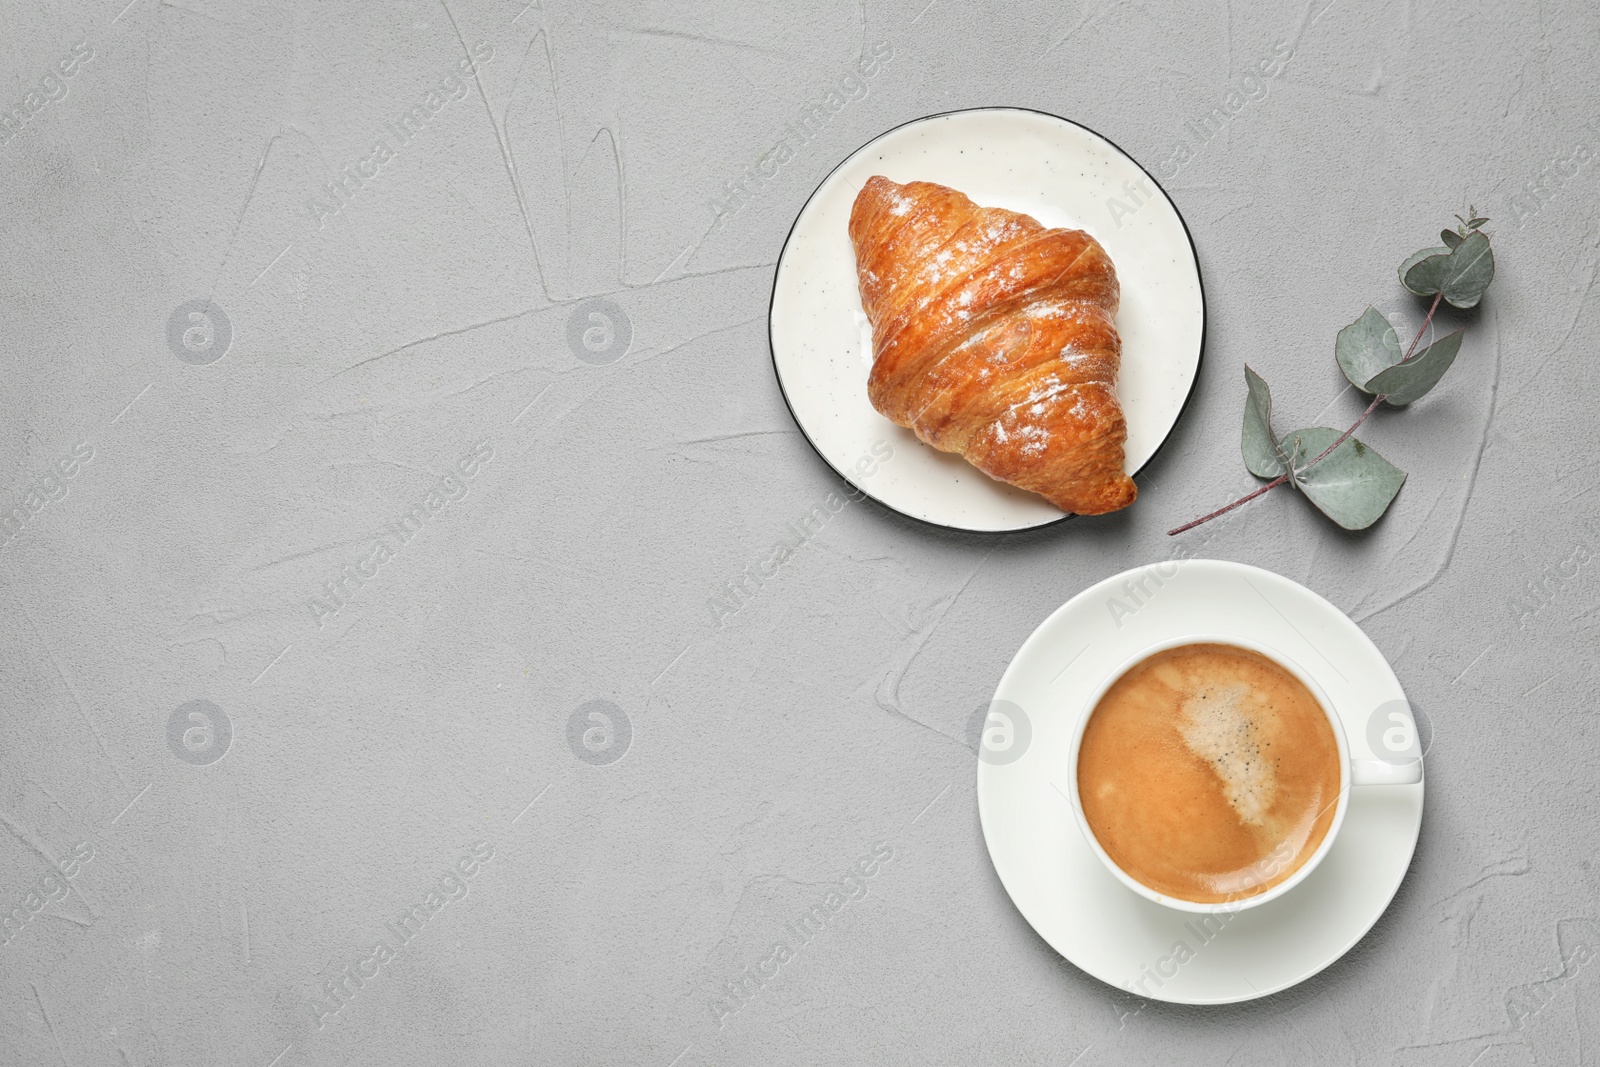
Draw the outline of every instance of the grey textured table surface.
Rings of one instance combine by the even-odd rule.
[[[1594,9],[1572,1],[1521,11],[1434,4],[972,6],[955,0],[721,8],[467,0],[366,5],[141,0],[39,5],[9,1],[0,14],[0,248],[6,354],[0,392],[0,487],[26,517],[0,549],[0,909],[0,1063],[36,1065],[1079,1063],[1510,1065],[1600,1063],[1600,976],[1560,961],[1600,938],[1594,697],[1597,517],[1592,293],[1600,266]],[[1317,978],[1265,1001],[1211,1010],[1146,1003],[1080,973],[1031,932],[996,880],[979,829],[968,721],[1043,616],[1091,581],[1179,550],[1163,531],[1250,488],[1236,442],[1247,358],[1300,420],[1346,421],[1360,409],[1331,360],[1333,334],[1369,303],[1416,324],[1394,266],[1471,200],[1493,218],[1501,272],[1448,379],[1412,411],[1378,418],[1363,435],[1412,474],[1389,517],[1366,535],[1343,535],[1290,496],[1273,496],[1181,540],[1185,553],[1258,563],[1309,585],[1361,622],[1432,723],[1427,813],[1409,879],[1372,934]],[[732,613],[714,605],[839,484],[797,432],[772,375],[765,323],[775,261],[795,213],[827,170],[883,129],[932,112],[994,103],[1036,107],[1095,127],[1154,170],[1189,149],[1165,184],[1192,228],[1208,286],[1207,361],[1192,405],[1127,513],[1008,538],[938,532],[861,501],[838,513]],[[728,993],[788,922],[881,842],[893,851],[859,899],[747,1001]],[[1268,80],[1244,75],[1286,46],[1292,57]],[[1219,106],[1230,113],[1214,136],[1192,132]],[[419,904],[405,940],[387,932]]]

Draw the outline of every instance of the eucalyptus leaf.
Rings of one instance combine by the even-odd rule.
[[[1487,217],[1474,217],[1468,221],[1467,225],[1469,229],[1475,230],[1490,221]]]
[[[1271,398],[1268,384],[1247,365],[1244,370],[1248,389],[1243,419],[1241,448],[1246,467],[1254,475],[1264,478],[1273,478],[1283,475],[1288,469],[1286,457],[1278,447],[1270,424]]]
[[[1395,406],[1408,405],[1423,396],[1435,386],[1456,358],[1464,336],[1463,329],[1453,332],[1438,340],[1408,361],[1389,368],[1370,380],[1368,386],[1372,393],[1384,395],[1386,402]]]
[[[1464,238],[1458,232],[1448,229],[1443,229],[1440,235],[1445,245],[1451,249],[1453,249],[1462,242]]]
[[[1365,529],[1382,516],[1406,480],[1406,474],[1391,464],[1375,451],[1351,435],[1319,462],[1310,463],[1338,439],[1342,432],[1328,427],[1313,427],[1286,435],[1281,447],[1304,456],[1310,465],[1299,471],[1295,484],[1323,513],[1347,530]]]
[[[1424,296],[1442,293],[1445,301],[1458,308],[1469,308],[1476,305],[1492,280],[1494,273],[1494,258],[1488,237],[1475,230],[1448,254],[1427,256],[1402,269],[1402,283],[1413,293]]]
[[[1349,381],[1358,388],[1368,392],[1377,392],[1367,385],[1375,376],[1399,363],[1402,357],[1398,338],[1392,326],[1382,314],[1370,305],[1359,318],[1339,332],[1336,339],[1336,360]]]
[[[1449,246],[1441,245],[1419,250],[1404,260],[1398,270],[1400,279],[1407,289],[1420,296],[1431,296],[1435,290],[1424,292],[1412,288],[1406,281],[1406,277],[1411,268],[1420,262],[1431,257],[1449,254],[1452,250]]]

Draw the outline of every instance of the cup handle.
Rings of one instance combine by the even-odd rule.
[[[1355,759],[1351,760],[1351,783],[1356,786],[1400,784],[1416,784],[1422,782],[1422,762],[1419,758],[1408,762],[1392,763],[1381,760]]]

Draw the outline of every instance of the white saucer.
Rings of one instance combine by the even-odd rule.
[[[801,210],[778,261],[769,324],[774,363],[782,392],[802,431],[832,469],[865,493],[909,517],[946,527],[985,532],[1030,529],[1063,519],[1064,513],[1034,494],[992,480],[956,456],[933,449],[874,411],[865,393],[872,358],[870,330],[861,306],[847,222],[856,195],[869,177],[879,173],[899,182],[928,179],[962,191],[980,205],[1023,211],[1047,226],[1081,228],[1101,242],[1113,260],[1123,292],[1116,324],[1124,345],[1118,391],[1127,421],[1126,470],[1135,473],[1157,452],[1185,407],[1199,367],[1204,331],[1204,301],[1197,259],[1185,223],[1153,178],[1109,140],[1066,119],[1021,109],[986,108],[923,118],[889,131],[855,152],[826,177]],[[892,461],[862,463],[880,440],[893,446]]]
[[[1302,981],[1335,962],[1367,932],[1387,907],[1407,871],[1421,826],[1424,785],[1365,786],[1352,789],[1345,825],[1321,865],[1283,898],[1233,914],[1220,931],[1196,931],[1197,916],[1161,907],[1120,884],[1085,842],[1066,797],[1067,751],[1078,718],[1103,675],[1152,642],[1199,631],[1256,639],[1292,658],[1319,682],[1345,723],[1352,759],[1381,758],[1370,743],[1369,716],[1382,707],[1386,716],[1405,695],[1384,657],[1357,625],[1321,596],[1275,573],[1225,561],[1193,560],[1132,569],[1087,589],[1049,616],[1023,644],[1001,679],[995,698],[1021,708],[1028,725],[1014,732],[1028,747],[1009,763],[979,762],[978,791],[981,821],[992,862],[1018,910],[1052,947],[1082,970],[1112,985],[1154,999],[1187,1004],[1220,1004],[1266,996]]]

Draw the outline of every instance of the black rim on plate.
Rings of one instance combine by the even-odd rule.
[[[1186,220],[1165,188],[1136,158],[1098,131],[1075,121],[1038,109],[1005,105],[995,105],[986,107],[957,109],[914,118],[883,131],[850,152],[826,174],[802,205],[785,237],[774,273],[773,289],[769,300],[768,329],[769,351],[782,398],[802,436],[822,460],[841,480],[888,511],[936,529],[991,535],[1025,534],[1057,526],[1078,517],[1074,512],[1038,525],[1002,530],[981,530],[939,522],[910,514],[885,501],[851,479],[832,462],[811,437],[798,415],[784,385],[778,366],[772,319],[772,310],[785,253],[800,219],[816,196],[839,169],[872,143],[902,128],[921,122],[977,111],[1015,111],[1044,116],[1082,129],[1107,143],[1145,174],[1172,207],[1183,229],[1193,262],[1201,301],[1201,335],[1194,376],[1175,418],[1149,457],[1129,476],[1135,478],[1159,456],[1191,403],[1203,368],[1207,323],[1204,282],[1196,246]],[[973,466],[975,472],[987,478],[987,474]]]

